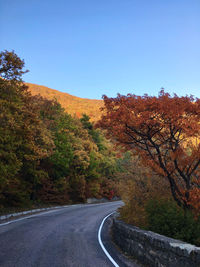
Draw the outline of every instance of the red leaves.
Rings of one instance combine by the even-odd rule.
[[[130,94],[126,96],[119,95],[115,98],[103,97],[105,106],[103,110],[104,114],[97,125],[107,130],[108,136],[116,139],[118,143],[126,146],[130,150],[137,150],[146,165],[149,166],[160,175],[168,178],[171,187],[172,195],[179,205],[188,207],[190,205],[183,199],[180,190],[181,185],[187,192],[198,187],[192,183],[192,178],[198,175],[200,160],[200,155],[199,151],[200,145],[199,139],[200,133],[200,100],[196,98],[195,102],[192,96],[179,97],[175,94],[173,97],[161,90],[158,97],[152,97],[147,95],[141,96],[137,96]]]

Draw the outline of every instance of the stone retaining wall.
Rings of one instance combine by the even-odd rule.
[[[151,267],[200,267],[200,248],[187,243],[160,235],[149,231],[142,230],[137,227],[132,226],[125,223],[119,220],[115,217],[113,220],[113,224],[112,228],[113,238],[114,242],[120,247],[122,251],[135,258],[140,262],[146,266]]]
[[[102,203],[110,201],[109,200],[105,198],[98,199],[96,198],[88,198],[86,202],[88,203],[86,204],[91,204]]]
[[[114,198],[113,196],[113,198],[109,200],[108,198],[99,198],[101,199],[93,198],[88,198],[86,202],[88,203],[86,204],[91,204],[102,203],[114,201],[117,201],[122,200],[120,198],[115,196]]]

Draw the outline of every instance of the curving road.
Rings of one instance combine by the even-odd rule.
[[[0,267],[25,267],[34,266],[39,267],[43,266],[54,267],[110,267],[113,265],[105,255],[99,244],[97,236],[102,219],[107,215],[115,210],[122,205],[121,201],[101,204],[81,205],[83,204],[69,206],[55,210],[48,211],[19,220],[6,225],[0,225]],[[106,233],[101,234],[106,237]]]

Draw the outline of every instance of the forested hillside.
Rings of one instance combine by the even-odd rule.
[[[101,100],[94,100],[85,98],[81,98],[65,93],[49,88],[45,86],[38,85],[36,84],[26,83],[32,95],[37,95],[39,94],[47,99],[52,100],[57,100],[65,110],[67,112],[73,116],[74,115],[75,115],[80,118],[82,114],[86,114],[90,117],[92,121],[96,121],[101,118],[101,113],[100,109],[103,105],[103,101]]]
[[[189,96],[184,97],[172,96],[163,90],[155,97],[144,95],[143,97],[129,94],[125,96],[119,95],[115,98],[104,97],[104,114],[95,126],[88,115],[94,114],[93,121],[97,120],[100,115],[98,108],[103,105],[100,100],[94,101],[75,97],[41,86],[25,84],[22,79],[24,72],[24,62],[13,52],[3,51],[0,55],[0,208],[17,207],[31,207],[35,205],[46,205],[85,202],[87,198],[91,197],[112,199],[113,196],[121,196],[125,204],[120,211],[120,217],[128,223],[178,239],[195,244],[200,245],[200,134],[200,99]],[[119,144],[119,152],[115,149]]]
[[[51,100],[38,95],[31,95],[28,88],[23,82],[21,76],[27,71],[23,71],[24,63],[14,52],[3,51],[0,55],[0,169],[0,207],[24,207],[30,206],[36,203],[59,204],[83,202],[89,197],[106,197],[110,199],[117,194],[117,186],[116,173],[119,169],[118,165],[119,161],[113,149],[113,145],[106,139],[100,130],[95,129],[88,116],[84,114],[79,118],[68,114],[64,109],[55,99]],[[79,98],[71,97],[70,102],[79,103]],[[83,106],[87,104],[80,99],[80,103],[84,103],[81,107],[86,111]],[[66,102],[65,107],[69,106]],[[96,102],[100,105],[100,101]]]

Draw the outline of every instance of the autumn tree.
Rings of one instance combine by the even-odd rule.
[[[28,71],[24,71],[24,62],[13,52],[3,51],[5,52],[0,53],[0,201],[1,201],[10,205],[17,205],[30,199],[30,195],[34,190],[35,186],[40,178],[41,174],[37,167],[40,160],[45,157],[51,154],[53,144],[51,138],[50,132],[46,129],[37,114],[35,107],[32,105],[31,96],[22,80],[22,75]]]
[[[91,137],[98,147],[99,150],[104,150],[105,148],[103,144],[103,143],[104,137],[103,139],[102,133],[100,133],[99,129],[95,129],[95,128],[92,122],[90,122],[90,118],[87,114],[83,114],[80,120],[82,124],[84,129],[86,129]]]
[[[115,153],[112,152],[112,145],[105,138],[99,129],[95,129],[89,117],[85,115],[80,119],[72,116],[65,112],[56,99],[48,100],[38,95],[34,96],[31,95],[29,89],[24,83],[22,79],[22,75],[27,72],[24,68],[24,61],[19,58],[14,52],[5,51],[0,53],[0,207],[15,206],[25,206],[34,205],[40,203],[63,204],[69,202],[81,202],[85,201],[87,197],[101,197],[106,196],[111,199],[113,195],[114,184],[113,179],[115,170],[116,160]]]
[[[118,144],[122,145],[128,150],[135,151],[142,159],[144,164],[149,167],[160,176],[168,180],[171,190],[172,195],[177,204],[187,209],[193,208],[199,213],[200,193],[200,138],[200,99],[195,99],[191,96],[179,97],[176,95],[173,96],[161,90],[158,97],[154,97],[146,95],[140,96],[129,94],[125,96],[119,94],[116,98],[110,98],[103,96],[105,106],[103,109],[104,114],[98,124],[98,125],[107,130],[108,136],[117,140]]]
[[[13,51],[8,51],[6,50],[0,53],[0,77],[8,81],[22,82],[22,75],[28,72],[28,70],[24,70],[24,66],[25,64],[23,60],[19,58],[15,52]]]

